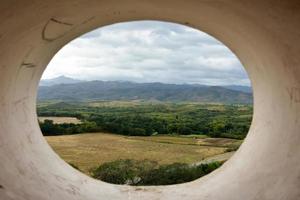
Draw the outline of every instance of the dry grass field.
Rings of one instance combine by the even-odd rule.
[[[88,174],[90,169],[103,163],[120,159],[129,159],[142,160],[147,159],[156,161],[162,164],[168,164],[177,162],[186,163],[196,163],[211,157],[225,153],[227,148],[242,142],[238,140],[228,139],[216,139],[191,137],[171,136],[159,136],[142,137],[130,136],[132,137],[103,133],[87,133],[83,134],[58,136],[48,136],[46,139],[55,152],[62,157],[62,159],[79,167],[83,172]]]
[[[81,122],[80,120],[74,117],[38,117],[39,121],[44,122],[44,120],[51,120],[54,121],[52,122],[56,124],[71,123],[76,124],[80,124]]]

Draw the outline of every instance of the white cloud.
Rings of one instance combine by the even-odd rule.
[[[51,78],[62,75],[85,80],[125,80],[139,82],[191,83],[207,84],[212,85],[225,85],[232,84],[249,85],[250,83],[243,67],[237,58],[228,48],[218,41],[205,33],[199,31],[185,26],[171,23],[152,21],[139,21],[133,22],[121,23],[103,27],[86,34],[72,41],[59,51],[49,64],[42,78]]]

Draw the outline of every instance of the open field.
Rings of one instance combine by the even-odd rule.
[[[38,118],[40,122],[44,122],[46,120],[51,120],[54,121],[52,122],[56,124],[71,123],[76,124],[80,124],[81,122],[80,120],[74,117],[38,117]]]
[[[168,164],[177,162],[193,164],[199,162],[210,157],[225,153],[227,149],[242,142],[239,140],[219,138],[219,139],[176,136],[171,136],[161,135],[144,137],[132,136],[126,136],[102,133],[87,133],[83,134],[58,136],[51,136],[45,137],[48,142],[59,156],[60,155],[64,160],[77,166],[84,172],[88,174],[90,169],[103,163],[113,161],[119,159],[128,159],[143,160],[147,159],[159,162],[161,164]]]

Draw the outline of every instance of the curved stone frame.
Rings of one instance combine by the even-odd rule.
[[[0,6],[0,112],[0,200],[21,200],[25,199],[36,200],[112,200],[137,199],[152,200],[160,199],[167,200],[274,200],[293,200],[300,199],[300,58],[300,2],[296,0],[277,1],[273,0],[184,0],[59,0],[2,0]],[[54,153],[42,136],[37,120],[35,104],[39,80],[47,64],[57,51],[68,42],[86,32],[105,25],[132,20],[160,20],[184,24],[207,32],[227,45],[239,58],[248,72],[254,91],[254,112],[252,124],[245,142],[234,156],[219,169],[211,174],[193,182],[178,185],[151,187],[136,187],[112,185],[92,179],[70,167]]]

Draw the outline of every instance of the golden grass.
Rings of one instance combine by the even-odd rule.
[[[227,141],[225,146],[220,141],[218,144],[207,146],[202,146],[200,141],[206,140],[205,145],[206,145],[210,142],[206,139],[201,139],[176,136],[163,136],[139,137],[131,137],[102,133],[86,133],[84,134],[62,136],[50,136],[46,137],[47,141],[57,154],[61,156],[64,160],[77,166],[85,173],[88,173],[91,168],[98,166],[103,163],[120,159],[128,159],[143,160],[147,159],[156,161],[162,164],[168,164],[176,162],[189,163],[195,163],[212,156],[218,155],[224,153],[226,149],[226,145],[230,144],[238,140],[230,140],[231,143],[226,140],[222,140],[223,142]],[[214,139],[213,143],[217,143]]]
[[[69,123],[80,124],[81,122],[80,120],[74,117],[38,117],[39,121],[44,122],[44,120],[51,120],[54,122],[52,123],[58,124]]]

